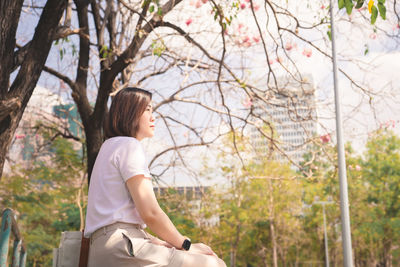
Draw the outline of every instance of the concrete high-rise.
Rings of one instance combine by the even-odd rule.
[[[275,160],[285,162],[290,158],[293,162],[298,163],[303,159],[303,155],[307,152],[312,138],[317,134],[317,116],[315,98],[315,90],[311,75],[306,75],[296,81],[294,78],[278,77],[276,84],[271,84],[269,88],[268,93],[265,97],[266,101],[254,100],[254,113],[257,116],[270,123],[275,132],[272,141],[263,138],[259,131],[254,127],[250,133],[251,141],[256,151],[257,155],[267,155],[273,150],[273,156]]]

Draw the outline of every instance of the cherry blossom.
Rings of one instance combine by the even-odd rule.
[[[202,6],[202,2],[199,0],[196,2],[196,3],[195,7],[198,8],[200,8]]]
[[[257,43],[260,41],[260,37],[258,36],[254,36],[253,39],[254,42]]]
[[[192,18],[188,18],[190,19],[187,19],[185,23],[186,23],[187,26],[189,26],[192,22],[193,21]]]
[[[245,100],[242,101],[243,106],[246,108],[250,108],[253,104],[251,98],[250,98],[247,96]]]
[[[321,136],[320,137],[320,138],[323,144],[324,143],[329,143],[331,141],[331,137],[330,134],[326,134]]]
[[[293,46],[291,42],[287,42],[285,46],[285,48],[288,52],[289,51],[293,48]]]
[[[245,9],[246,8],[246,4],[245,3],[241,3],[240,6],[241,9]]]
[[[22,139],[26,137],[26,135],[24,134],[18,135],[20,134],[15,134],[15,139]]]
[[[369,36],[370,39],[376,39],[377,36],[376,33],[371,33]]]
[[[307,57],[311,57],[312,55],[312,50],[309,48],[305,48],[302,53],[303,55]]]

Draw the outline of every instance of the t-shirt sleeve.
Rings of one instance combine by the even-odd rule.
[[[125,182],[131,177],[139,175],[143,175],[148,178],[151,178],[148,168],[144,151],[141,145],[137,140],[133,142],[128,142],[119,148],[116,152],[114,159],[115,164],[119,171],[122,177]]]

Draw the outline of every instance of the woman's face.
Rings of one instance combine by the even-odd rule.
[[[139,123],[139,129],[136,136],[136,139],[141,140],[148,137],[153,137],[154,135],[154,128],[155,130],[154,122],[154,118],[152,114],[152,106],[153,105],[149,104],[146,109],[145,111],[140,118]]]

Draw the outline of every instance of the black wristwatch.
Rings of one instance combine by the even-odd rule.
[[[190,239],[185,239],[182,245],[182,248],[187,251],[189,250],[191,246],[191,242]]]

